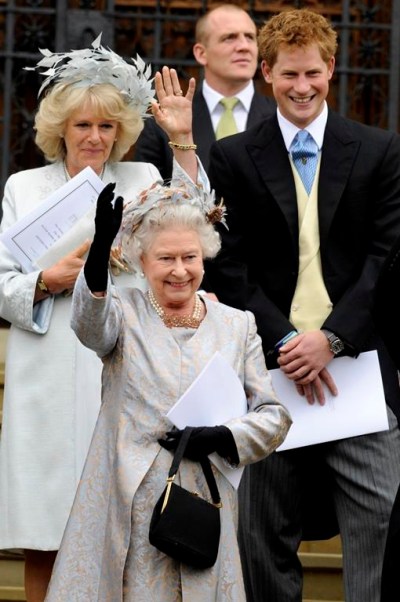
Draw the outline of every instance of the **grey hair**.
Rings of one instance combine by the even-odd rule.
[[[124,255],[129,258],[129,262],[134,265],[139,266],[141,256],[148,252],[156,237],[161,232],[167,230],[171,227],[181,227],[195,232],[198,234],[202,251],[203,259],[214,258],[220,250],[221,244],[220,236],[213,226],[207,219],[203,212],[198,207],[188,204],[173,204],[169,203],[162,206],[156,207],[144,215],[143,219],[139,226],[129,240],[128,244],[129,248],[125,247],[124,251]]]

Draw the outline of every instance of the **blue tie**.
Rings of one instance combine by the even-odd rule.
[[[290,150],[293,161],[309,196],[314,180],[318,159],[318,146],[307,130],[300,130],[296,135],[291,145]]]

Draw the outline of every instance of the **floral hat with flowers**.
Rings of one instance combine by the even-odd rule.
[[[156,183],[141,192],[139,198],[124,204],[122,221],[121,226],[113,245],[110,258],[114,269],[132,273],[135,269],[129,259],[129,247],[136,231],[140,226],[146,214],[157,208],[167,208],[172,205],[190,205],[198,208],[205,217],[206,221],[212,224],[220,222],[227,228],[225,217],[226,210],[222,199],[218,205],[215,205],[215,191],[208,192],[198,185],[189,186],[187,182],[180,185],[169,187]]]

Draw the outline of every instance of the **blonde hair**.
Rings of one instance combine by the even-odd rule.
[[[76,111],[84,107],[88,107],[105,119],[112,120],[118,122],[117,138],[111,151],[109,160],[113,162],[120,161],[136,141],[143,128],[144,123],[138,109],[128,106],[118,89],[111,84],[100,84],[82,87],[78,85],[58,83],[53,86],[42,100],[36,113],[34,128],[36,132],[35,142],[49,162],[61,161],[65,158],[66,150],[63,137],[67,120]]]
[[[304,48],[317,43],[322,59],[327,64],[331,57],[335,55],[337,48],[337,34],[327,19],[321,15],[312,11],[305,9],[295,9],[281,12],[268,20],[260,30],[258,36],[259,53],[262,60],[264,60],[271,69],[276,62],[278,53],[282,46],[289,48]]]

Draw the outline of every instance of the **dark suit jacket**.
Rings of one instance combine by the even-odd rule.
[[[400,370],[400,231],[399,237],[396,241],[382,269],[378,283],[376,292],[375,315],[375,319],[383,339],[396,365],[398,370]],[[400,495],[399,497],[398,506],[400,511]]]
[[[164,180],[170,179],[172,174],[172,152],[168,144],[168,138],[164,132],[157,124],[154,119],[150,118],[145,121],[145,126],[135,146],[134,160],[153,163],[159,170]],[[201,90],[195,93],[193,101],[193,135],[194,141],[197,145],[197,153],[206,171],[208,170],[210,149],[212,144],[216,140],[209,111]],[[250,108],[247,124],[247,128],[257,124],[276,111],[276,105],[273,99],[255,92]]]
[[[359,124],[329,112],[322,150],[318,194],[321,264],[325,284],[334,308],[323,325],[346,342],[346,352],[352,356],[375,347],[378,351],[387,402],[400,419],[400,396],[396,369],[377,331],[373,317],[375,288],[381,268],[393,242],[400,232],[400,138],[397,134]],[[221,302],[254,312],[268,367],[276,367],[276,357],[271,351],[276,343],[294,328],[288,318],[297,280],[299,264],[299,227],[295,185],[287,151],[275,114],[256,127],[217,142],[211,147],[209,173],[212,188],[226,201],[228,230],[221,227],[222,249],[219,255],[206,266],[207,287],[216,293]],[[318,503],[318,495],[324,497],[329,488],[329,476],[323,466],[317,471],[313,464],[310,497],[306,509],[311,520],[306,527],[304,539],[326,538],[335,532],[334,517],[326,512],[332,499],[328,494],[323,503]]]

